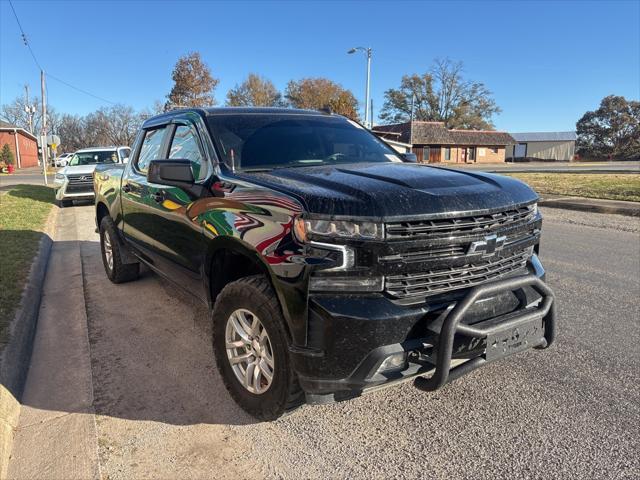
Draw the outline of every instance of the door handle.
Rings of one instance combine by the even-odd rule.
[[[122,191],[126,193],[130,193],[132,189],[131,190],[131,186],[127,183],[125,183],[122,187]]]
[[[162,203],[164,201],[165,197],[165,195],[163,191],[157,191],[152,194],[152,196],[153,200],[158,203]]]

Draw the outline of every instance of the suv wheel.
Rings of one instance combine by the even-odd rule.
[[[101,221],[100,226],[100,240],[103,263],[108,278],[114,283],[121,283],[138,279],[140,263],[123,263],[121,250],[123,247],[119,241],[115,226],[112,220],[109,216],[105,216]]]
[[[304,395],[298,384],[297,377],[291,368],[288,349],[289,341],[284,322],[276,296],[265,276],[257,275],[238,280],[227,285],[218,296],[213,313],[213,345],[218,369],[227,388],[234,400],[246,411],[260,420],[273,420],[303,404]]]

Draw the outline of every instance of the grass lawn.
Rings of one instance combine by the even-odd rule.
[[[553,194],[615,200],[622,200],[640,202],[640,174],[589,174],[567,173],[509,173],[508,175],[519,179],[527,183],[541,194]]]
[[[7,329],[18,305],[31,263],[38,250],[39,243],[46,220],[53,206],[54,192],[51,188],[33,185],[17,185],[6,193],[0,194],[0,348],[6,341]]]

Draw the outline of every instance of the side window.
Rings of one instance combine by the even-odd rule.
[[[178,125],[175,130],[169,153],[169,159],[182,159],[191,161],[194,177],[196,179],[201,179],[201,176],[204,172],[203,168],[204,162],[203,156],[201,152],[193,129],[188,126],[182,125]]]
[[[130,149],[128,148],[124,148],[119,150],[120,161],[123,163],[126,161],[124,160],[130,157]]]
[[[142,172],[146,174],[150,161],[159,159],[159,157],[162,145],[164,134],[166,127],[145,131],[144,139],[141,147],[136,166]]]

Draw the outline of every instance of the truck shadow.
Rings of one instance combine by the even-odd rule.
[[[86,413],[91,403],[97,415],[130,420],[159,422],[176,425],[211,424],[230,425],[246,425],[258,422],[237,406],[228,393],[215,366],[212,349],[210,315],[206,306],[143,267],[138,281],[118,285],[112,284],[105,276],[97,234],[85,228],[84,237],[96,237],[89,240],[74,241],[58,240],[53,243],[42,300],[39,322],[36,335],[45,334],[44,344],[54,341],[49,363],[38,365],[36,378],[40,379],[50,374],[54,381],[43,382],[56,391],[42,391],[30,396],[25,393],[23,405],[51,412]],[[80,254],[83,275],[72,274],[70,285],[58,272],[75,267],[64,263],[75,256],[76,270]],[[43,315],[43,308],[50,308],[45,298],[50,295],[57,298],[56,315]],[[92,393],[93,400],[81,401],[79,397],[91,398]],[[44,343],[36,339],[35,348]],[[34,370],[35,353],[30,368]]]
[[[112,284],[105,275],[98,242],[83,241],[80,247],[83,268],[85,300],[91,356],[95,410],[98,415],[139,420],[149,420],[178,425],[187,425],[200,423],[244,425],[257,422],[237,406],[228,393],[215,366],[211,338],[211,318],[207,307],[184,291],[156,275],[146,268],[142,268],[140,278],[136,281],[119,285]]]

